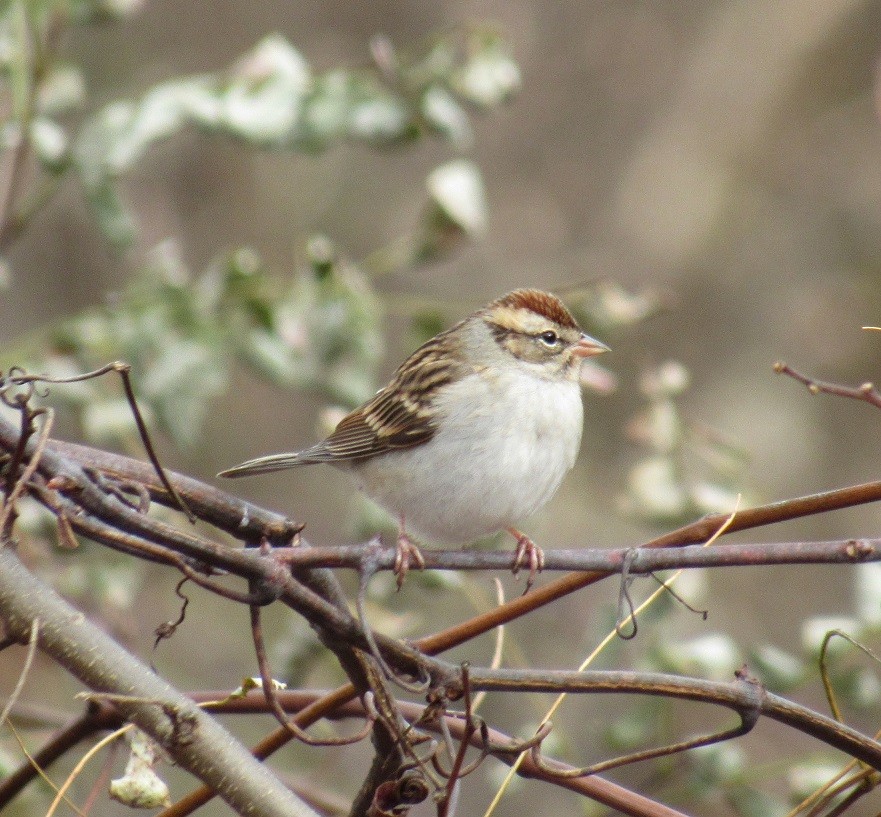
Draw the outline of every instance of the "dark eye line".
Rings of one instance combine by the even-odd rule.
[[[555,349],[561,345],[563,338],[554,330],[548,329],[537,332],[524,332],[495,324],[491,324],[490,328],[494,339],[503,348],[507,346],[507,342],[515,336],[526,338],[543,343],[549,349]]]

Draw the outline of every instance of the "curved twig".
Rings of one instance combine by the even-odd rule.
[[[314,738],[298,726],[295,721],[287,717],[276,696],[274,682],[269,665],[262,634],[260,607],[252,604],[250,608],[252,638],[262,683],[262,690],[270,710],[282,726],[287,729],[300,741],[311,746],[341,746],[350,745],[361,741],[369,735],[376,718],[367,707],[368,716],[365,727],[350,737]]]
[[[145,451],[156,473],[162,484],[173,498],[177,507],[191,523],[195,523],[196,518],[173,486],[160,462],[153,446],[147,427],[137,403],[130,377],[131,365],[123,361],[115,361],[92,371],[67,378],[55,378],[43,375],[31,375],[23,372],[10,377],[11,382],[18,384],[40,383],[55,384],[69,384],[97,378],[111,372],[119,374],[129,406]]]
[[[4,724],[22,691],[37,651],[40,628],[40,619],[37,617],[32,620],[30,634],[27,643],[28,647],[25,660],[19,673],[19,677],[13,690],[0,713],[0,727]]]
[[[420,675],[415,682],[409,682],[393,670],[382,656],[372,629],[367,618],[365,601],[369,582],[376,570],[368,560],[359,571],[359,585],[356,597],[356,609],[361,627],[370,652],[385,676],[395,684],[406,691],[416,694],[424,694],[431,687],[431,678],[420,665]],[[379,544],[379,540],[375,538],[372,542]]]
[[[11,533],[10,527],[16,512],[16,502],[24,492],[29,481],[37,470],[44,452],[54,420],[54,412],[50,409],[46,409],[39,412],[45,417],[34,445],[30,460],[20,475],[15,480],[15,484],[4,499],[2,513],[0,517],[0,534],[5,538]],[[30,427],[35,414],[26,407],[22,407],[23,425]],[[13,479],[17,466],[17,459],[14,455],[10,468],[10,475],[7,479]]]
[[[748,717],[756,705],[755,685],[741,678],[732,683],[685,678],[664,673],[617,671],[586,671],[582,672],[472,669],[470,681],[472,688],[509,692],[541,692],[577,694],[609,693],[660,696],[722,706]],[[785,724],[846,753],[881,772],[881,743],[841,723],[779,696],[763,691],[758,704],[759,714]]]
[[[758,700],[755,708],[738,712],[740,724],[729,729],[655,748],[642,750],[579,768],[559,768],[555,762],[548,762],[542,755],[540,742],[530,750],[531,757],[536,766],[551,775],[564,778],[586,777],[635,763],[680,753],[685,751],[726,741],[746,734],[754,727],[759,717]]]

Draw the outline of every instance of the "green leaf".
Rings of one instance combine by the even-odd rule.
[[[163,425],[175,438],[185,444],[192,444],[196,439],[204,419],[211,398],[221,393],[227,384],[228,368],[221,349],[190,339],[179,339],[166,344],[143,377],[139,379],[140,391],[153,406]]]
[[[861,564],[856,567],[857,575],[855,590],[856,605],[860,618],[867,624],[873,627],[881,626],[881,564],[876,562]]]
[[[497,105],[508,100],[519,90],[521,79],[519,68],[499,39],[493,38],[485,48],[479,51],[463,66],[454,72],[452,81],[454,89],[469,101],[485,108]]]
[[[804,662],[798,657],[794,655],[769,644],[758,646],[751,650],[748,661],[749,666],[756,672],[763,683],[772,690],[779,692],[784,692],[792,688],[803,680],[806,669]]]
[[[435,169],[429,176],[426,183],[431,200],[451,222],[471,236],[481,236],[486,232],[488,219],[485,195],[481,174],[476,165],[468,160],[461,159],[449,162]]]
[[[644,518],[662,520],[671,519],[678,519],[684,515],[690,507],[689,498],[679,478],[674,462],[668,456],[651,456],[645,458],[632,467],[627,476],[627,506]]]
[[[131,15],[140,9],[144,4],[145,0],[72,0],[71,4],[73,16],[80,21],[94,23],[119,20]]]
[[[137,427],[129,403],[123,398],[91,401],[85,405],[82,415],[82,421],[85,433],[89,439],[103,444],[116,443],[121,440],[133,437],[137,432]],[[143,406],[139,406],[147,419],[151,416],[149,411]]]
[[[64,129],[54,121],[44,117],[37,117],[31,123],[30,134],[31,142],[37,159],[46,167],[51,170],[57,170],[62,167],[67,157],[68,143],[68,138]]]
[[[734,640],[724,633],[712,633],[686,641],[666,641],[659,646],[658,655],[670,671],[691,675],[698,674],[702,677],[719,680],[728,680],[733,676],[735,669],[743,664],[743,657]]]
[[[451,93],[439,85],[434,85],[427,90],[422,99],[422,114],[429,125],[436,131],[447,137],[459,149],[465,149],[473,143],[473,133],[467,113]]]
[[[278,146],[296,142],[303,101],[311,82],[311,74],[307,64],[298,51],[277,34],[265,39],[234,68],[234,75],[222,98],[222,123],[234,134],[256,144]]]
[[[829,782],[838,778],[842,770],[842,765],[825,758],[819,758],[815,760],[796,761],[789,768],[787,772],[787,778],[793,797],[800,801],[826,786]]]
[[[315,150],[322,150],[332,141],[344,137],[347,133],[353,100],[352,78],[347,72],[340,70],[331,72],[314,80],[312,90],[304,101],[300,123],[299,144],[306,149]]]
[[[658,702],[648,700],[639,702],[627,711],[620,714],[613,720],[609,724],[604,731],[604,739],[610,748],[619,753],[632,752],[651,743],[656,737],[659,724],[659,715]]]
[[[743,817],[780,817],[787,814],[790,810],[787,804],[778,798],[758,789],[744,785],[736,785],[725,791],[729,800]]]
[[[801,632],[802,647],[810,655],[819,657],[822,644],[827,634],[838,629],[856,640],[861,638],[863,627],[861,622],[854,618],[843,616],[816,616],[802,621]],[[826,652],[827,658],[833,658],[839,657],[853,649],[852,645],[842,638],[833,637],[828,643]]]
[[[108,177],[116,172],[109,158],[135,117],[135,107],[131,102],[121,101],[106,106],[87,122],[80,131],[74,145],[73,154],[83,183],[88,191],[98,188],[106,184]]]
[[[248,362],[259,370],[262,375],[274,383],[288,385],[303,385],[317,373],[306,361],[304,357],[296,352],[284,339],[274,332],[256,330],[247,334],[242,350]]]
[[[193,95],[197,97],[202,88],[198,81],[164,83],[150,91],[138,104],[129,107],[127,116],[120,116],[117,121],[118,127],[110,131],[113,140],[106,155],[105,164],[111,174],[117,175],[131,168],[154,143],[166,139],[181,129],[186,122],[193,103]]]
[[[716,788],[721,784],[728,784],[740,780],[747,769],[747,764],[745,752],[741,746],[732,741],[702,746],[692,750],[687,754],[692,766],[692,776],[703,783],[708,788]]]
[[[108,240],[113,244],[119,247],[129,246],[133,241],[136,233],[136,225],[134,219],[125,208],[113,182],[108,177],[103,183],[86,189],[88,201],[92,208],[100,228]]]
[[[351,111],[349,119],[349,133],[356,138],[376,144],[388,144],[399,141],[411,134],[409,112],[400,100],[390,95],[378,95],[377,97],[355,104]]]
[[[55,116],[80,107],[84,102],[86,95],[85,81],[81,71],[74,65],[67,63],[55,63],[41,81],[38,91],[36,108],[44,116]]]

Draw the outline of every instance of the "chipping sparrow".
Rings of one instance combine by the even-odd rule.
[[[444,544],[464,543],[501,530],[508,530],[517,541],[514,571],[529,565],[528,589],[543,561],[542,551],[512,524],[541,508],[553,495],[576,459],[582,432],[582,406],[579,379],[581,360],[609,350],[605,345],[583,333],[565,306],[553,294],[522,288],[503,296],[424,344],[400,365],[388,385],[342,420],[327,439],[303,451],[259,457],[219,473],[223,477],[243,477],[317,463],[329,463],[353,474],[366,494],[400,520],[395,571],[400,585],[411,559],[422,568],[423,558],[406,532],[405,524],[421,538]]]

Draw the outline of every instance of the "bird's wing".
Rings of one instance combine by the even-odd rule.
[[[326,462],[365,459],[390,451],[414,447],[429,441],[436,434],[438,420],[433,402],[439,389],[468,372],[464,362],[452,355],[444,340],[445,333],[434,338],[415,351],[397,370],[389,384],[378,392],[371,400],[345,417],[327,439],[300,454],[301,462]]]
[[[390,451],[411,448],[429,441],[436,434],[438,420],[435,402],[437,390],[473,371],[449,343],[448,335],[458,326],[428,341],[401,364],[389,383],[366,403],[346,416],[325,440],[300,452],[276,454],[257,458],[222,472],[218,476],[235,478],[267,473],[317,463],[338,463],[368,459]]]

